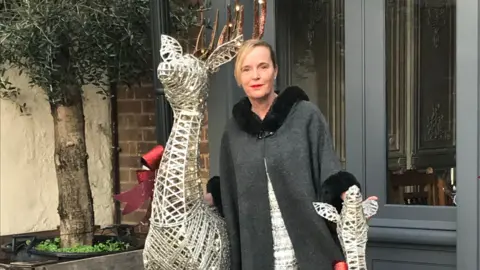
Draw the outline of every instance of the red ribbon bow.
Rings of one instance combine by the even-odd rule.
[[[143,169],[141,170],[137,170],[136,173],[138,184],[131,189],[122,193],[115,195],[114,198],[119,201],[126,203],[122,212],[122,216],[128,214],[138,209],[143,205],[146,200],[153,198],[153,194],[156,171],[158,168],[161,159],[163,155],[164,148],[160,144],[151,150],[147,153],[141,158],[141,163],[149,169],[147,170]],[[146,218],[148,218],[151,206],[149,205]]]

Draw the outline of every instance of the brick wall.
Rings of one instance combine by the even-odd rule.
[[[120,88],[117,95],[118,115],[118,132],[120,152],[119,156],[120,178],[120,187],[122,192],[131,188],[138,183],[135,174],[135,170],[140,169],[140,157],[156,145],[155,126],[156,121],[155,116],[155,111],[154,92],[152,83],[146,83],[140,87],[136,87],[132,89]],[[206,113],[200,136],[200,175],[204,188],[209,178],[209,155],[208,132],[208,111]],[[146,204],[142,208],[122,218],[122,223],[131,223],[136,224],[142,220],[146,213]],[[181,45],[184,47],[185,52],[192,52],[194,48],[200,27],[194,26],[188,34],[189,38],[189,42]],[[144,232],[147,228],[141,226],[140,231]],[[196,0],[190,0],[192,3],[202,1]]]
[[[122,192],[131,189],[137,182],[135,171],[141,168],[140,162],[140,158],[142,154],[148,151],[156,145],[155,126],[155,105],[153,88],[151,84],[144,84],[144,85],[130,89],[126,87],[120,87],[117,92],[118,136],[120,151],[119,155],[120,187]],[[138,223],[142,219],[146,212],[146,208],[144,205],[142,208],[132,213],[122,217],[122,222],[127,223]]]
[[[155,106],[153,85],[150,83],[131,89],[124,87],[119,88],[117,94],[118,118],[118,133],[120,152],[119,156],[120,178],[120,187],[122,192],[128,190],[137,184],[135,173],[136,170],[141,168],[140,161],[141,156],[157,145],[155,133],[155,127],[156,123],[155,114]],[[208,181],[209,173],[208,121],[208,114],[207,112],[201,131],[200,156],[200,175],[204,184]],[[146,214],[146,204],[141,209],[122,217],[122,223],[138,224]],[[145,231],[145,228],[140,230]]]
[[[208,131],[208,110],[205,114],[205,118],[203,123],[202,126],[200,142],[200,176],[202,180],[204,188],[209,179],[209,173],[210,165],[209,152]]]

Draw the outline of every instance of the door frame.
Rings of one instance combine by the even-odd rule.
[[[480,269],[479,229],[480,225],[479,219],[480,169],[480,145],[479,141],[480,131],[480,112],[479,108],[480,104],[479,83],[480,52],[479,41],[480,21],[479,0],[457,0],[457,53],[457,71],[456,75],[457,103],[457,179],[460,179],[457,189],[458,204],[457,209],[457,269]]]

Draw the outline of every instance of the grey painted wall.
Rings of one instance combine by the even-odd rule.
[[[480,125],[479,108],[480,103],[479,84],[479,22],[479,0],[457,0],[457,62],[456,69],[457,80],[456,84],[457,88],[457,177],[459,181],[457,192],[458,201],[459,205],[457,209],[457,269],[480,269],[479,226],[479,204],[480,158],[479,129]]]
[[[455,264],[456,257],[455,248],[440,248],[432,246],[417,246],[393,244],[371,244],[368,250],[368,269],[371,270],[456,270],[457,268]],[[467,269],[474,269],[470,268],[464,268]]]
[[[233,63],[224,64],[217,73],[212,76],[211,81],[210,93],[208,98],[209,126],[209,140],[210,162],[210,174],[211,176],[219,174],[219,153],[220,143],[225,124],[230,114],[233,103],[234,97],[238,95],[240,91],[236,85],[233,75]],[[225,25],[226,19],[226,13],[225,11],[230,1],[222,0],[212,0],[212,11],[217,9],[220,10],[219,22],[219,26]],[[213,13],[209,15],[213,18]]]

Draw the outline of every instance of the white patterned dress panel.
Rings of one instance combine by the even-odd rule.
[[[267,172],[268,184],[268,194],[270,205],[271,218],[272,228],[273,244],[274,254],[274,270],[297,270],[298,267],[292,243],[285,225],[283,219],[268,173]]]

